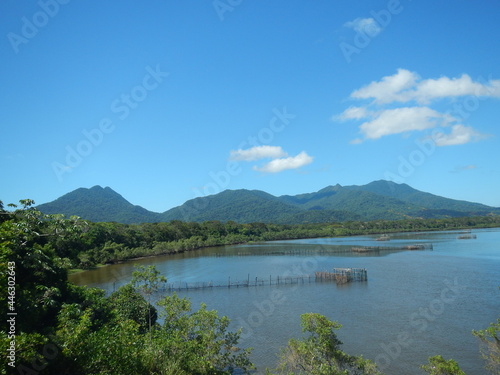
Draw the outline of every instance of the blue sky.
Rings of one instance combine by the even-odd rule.
[[[146,1],[44,0],[29,2],[7,0],[0,3],[0,119],[2,139],[0,150],[0,199],[8,204],[28,197],[42,204],[80,187],[110,186],[131,202],[160,213],[197,196],[212,194],[227,189],[260,189],[276,195],[312,192],[331,184],[358,185],[385,178],[442,196],[500,206],[499,124],[500,108],[500,4],[496,1],[428,1],[262,0]]]

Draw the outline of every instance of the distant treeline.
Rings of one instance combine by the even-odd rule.
[[[410,231],[420,231],[488,227],[500,227],[500,216],[480,217],[437,219],[419,219],[388,221],[346,222],[341,223],[284,225],[258,223],[242,224],[231,222],[208,221],[203,223],[174,221],[163,223],[129,224],[81,222],[81,232],[63,240],[56,236],[49,239],[58,256],[66,260],[70,268],[90,268],[98,264],[114,263],[138,257],[178,253],[207,247],[247,243],[253,241],[264,241],[343,236]]]
[[[247,243],[251,242],[326,237],[333,237],[409,231],[449,230],[454,229],[500,227],[500,216],[488,216],[433,219],[382,220],[308,224],[295,224],[291,225],[260,223],[240,224],[232,221],[224,222],[217,221],[195,222],[185,222],[176,220],[168,222],[135,224],[124,224],[113,222],[101,222],[97,223],[86,221],[74,217],[66,221],[62,215],[45,215],[27,204],[27,212],[33,221],[48,222],[73,223],[71,227],[66,229],[65,236],[59,236],[52,233],[41,234],[41,239],[55,251],[55,255],[60,258],[66,268],[77,268],[88,269],[100,264],[114,263],[140,257],[178,253],[208,247]],[[14,214],[0,209],[0,222],[7,220]]]

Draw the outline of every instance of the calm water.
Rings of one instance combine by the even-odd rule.
[[[368,281],[339,286],[329,282],[242,288],[220,288],[178,292],[178,295],[190,297],[194,308],[203,303],[232,319],[232,329],[243,327],[241,347],[254,347],[252,358],[260,371],[275,365],[279,348],[284,346],[289,338],[300,336],[300,313],[317,312],[341,323],[343,327],[338,333],[346,353],[359,354],[378,362],[384,373],[391,375],[423,374],[418,365],[426,363],[429,356],[438,354],[457,360],[468,375],[483,374],[484,362],[480,357],[478,340],[470,334],[473,329],[484,329],[500,315],[500,229],[473,230],[478,239],[458,240],[458,231],[392,234],[390,242],[375,242],[376,236],[366,236],[286,241],[222,247],[171,256],[150,258],[73,275],[69,279],[76,284],[103,288],[109,292],[129,281],[135,264],[154,264],[172,282],[202,282],[226,283],[232,281],[283,276],[308,274],[337,267],[362,267],[368,269]],[[432,244],[434,250],[416,251],[388,251],[373,255],[341,253],[352,246],[395,246],[415,243]]]

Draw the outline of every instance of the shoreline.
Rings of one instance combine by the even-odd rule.
[[[68,276],[109,266],[131,262],[143,259],[152,258],[160,256],[180,254],[188,252],[196,251],[205,249],[244,244],[257,243],[294,240],[320,238],[332,238],[351,237],[371,235],[383,235],[389,233],[402,233],[400,234],[411,233],[445,231],[460,231],[466,229],[472,230],[473,229],[487,229],[500,228],[500,226],[462,226],[448,229],[438,228],[431,228],[408,230],[400,230],[370,231],[349,235],[308,236],[284,238],[280,239],[259,241],[250,240],[245,242],[227,243],[227,244],[203,246],[192,249],[185,249],[177,251],[173,251],[130,258],[104,264],[99,264],[88,269],[75,268],[69,269],[67,271]]]

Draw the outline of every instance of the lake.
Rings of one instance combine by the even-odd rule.
[[[454,358],[466,373],[472,375],[485,373],[478,340],[470,331],[483,329],[500,317],[500,229],[479,229],[472,232],[476,239],[459,239],[460,231],[449,231],[390,234],[391,241],[376,241],[377,236],[363,236],[267,242],[213,248],[173,255],[142,259],[71,275],[69,279],[76,284],[102,288],[109,293],[129,281],[135,264],[147,265],[154,264],[174,286],[184,283],[211,282],[218,284],[259,279],[266,280],[295,275],[314,275],[315,271],[330,271],[334,268],[367,268],[368,281],[337,285],[333,282],[310,282],[250,287],[228,287],[178,291],[178,295],[190,298],[195,309],[204,301],[210,309],[215,309],[232,320],[232,329],[243,328],[241,347],[253,347],[252,359],[261,374],[268,367],[274,367],[279,349],[285,346],[289,338],[301,336],[300,315],[307,312],[317,312],[344,325],[337,333],[344,344],[342,349],[350,354],[360,354],[377,362],[384,373],[389,375],[422,374],[419,365],[426,363],[430,356],[441,354],[445,359]],[[356,246],[383,246],[400,247],[413,244],[432,245],[432,250],[381,251],[372,253],[354,253],[348,250]]]

